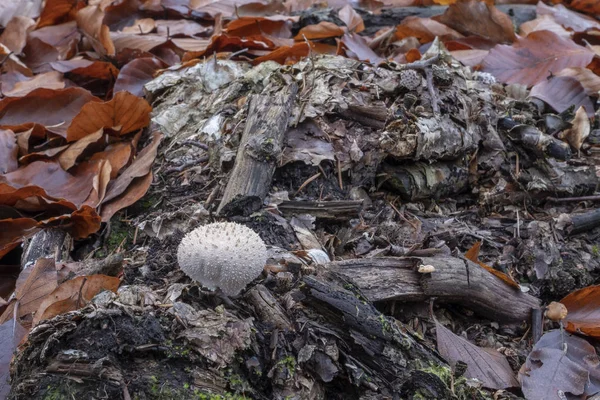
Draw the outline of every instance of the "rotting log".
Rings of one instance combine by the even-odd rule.
[[[594,210],[579,214],[573,214],[569,216],[569,220],[566,226],[566,231],[571,235],[581,233],[595,228],[600,226],[600,209],[594,209]]]
[[[286,216],[309,214],[318,219],[332,219],[347,220],[358,216],[362,208],[363,200],[343,200],[341,201],[327,201],[323,202],[315,201],[285,201],[278,205],[278,209]]]
[[[249,290],[244,297],[253,307],[255,312],[259,316],[261,321],[268,322],[279,329],[286,331],[293,331],[294,329],[293,325],[290,321],[285,312],[280,304],[266,287],[259,284]]]
[[[349,277],[359,288],[367,299],[374,302],[391,300],[410,301],[420,301],[433,296],[443,302],[457,303],[469,308],[492,320],[505,321],[530,321],[531,308],[539,308],[540,304],[538,299],[509,286],[501,280],[478,265],[468,260],[446,256],[437,257],[389,257],[336,261],[328,264],[328,268]],[[435,269],[434,273],[424,274],[417,272],[418,265],[433,265]]]
[[[246,216],[260,209],[271,185],[273,174],[282,152],[284,136],[288,126],[288,122],[297,93],[297,84],[292,84],[275,96],[271,96],[263,94],[251,96],[249,101],[248,116],[238,150],[234,166],[217,211],[220,214],[229,216],[234,215],[242,215]]]
[[[35,264],[36,261],[41,258],[51,258],[58,262],[69,257],[63,257],[63,253],[67,247],[67,243],[71,240],[65,231],[58,229],[45,229],[35,234],[30,240],[25,243],[21,259],[21,267],[23,270],[26,266]]]
[[[366,27],[364,34],[369,35],[373,35],[380,29],[385,27],[398,25],[404,18],[411,17],[429,18],[434,16],[441,15],[447,10],[448,6],[433,6],[421,7],[415,6],[413,7],[400,7],[385,9],[376,14],[368,11],[358,10],[364,21]],[[519,26],[523,23],[532,20],[537,17],[535,4],[502,4],[496,6],[497,9],[509,15],[515,26]]]
[[[342,363],[330,365],[329,369],[338,374],[343,370],[350,371],[348,390],[353,386],[367,388],[375,398],[408,398],[418,390],[426,398],[450,398],[451,394],[437,376],[421,370],[425,365],[436,366],[447,366],[445,362],[438,353],[408,331],[397,325],[396,321],[383,315],[357,292],[345,288],[353,287],[352,282],[340,274],[326,272],[319,276],[307,276],[303,278],[304,285],[301,291],[307,296],[301,301],[308,306],[304,310],[310,317],[315,310],[320,315],[297,321],[308,331],[307,338],[321,338],[314,343],[330,343],[335,340]],[[316,372],[323,371],[324,367],[317,365]]]

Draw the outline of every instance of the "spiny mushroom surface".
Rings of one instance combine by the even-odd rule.
[[[194,280],[211,290],[219,287],[226,295],[237,295],[249,283],[259,276],[262,272],[267,259],[267,252],[265,244],[256,232],[240,224],[227,222],[221,222],[201,226],[190,232],[183,238],[178,248],[177,258],[181,270]]]

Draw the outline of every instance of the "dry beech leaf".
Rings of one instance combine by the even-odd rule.
[[[498,45],[493,48],[483,62],[483,71],[491,73],[500,81],[506,83],[519,83],[524,85],[531,86],[543,81],[551,74],[568,67],[586,67],[591,61],[594,56],[593,52],[581,46],[576,45],[573,41],[565,39],[549,31],[534,31],[525,38],[517,40],[512,46]]]
[[[597,15],[600,14],[600,4],[595,0],[573,0],[570,5],[573,9],[593,15]]]
[[[578,108],[583,106],[589,117],[593,117],[594,113],[594,108],[590,99],[582,85],[576,78],[568,76],[555,76],[550,79],[544,80],[533,86],[530,92],[530,97],[535,97],[547,103],[555,110],[560,113],[572,106]]]
[[[554,19],[551,15],[541,15],[535,19],[524,23],[519,27],[519,31],[522,36],[526,36],[532,32],[537,31],[545,30],[550,31],[561,37],[568,39],[572,37],[572,32],[568,31],[561,25],[557,22]]]
[[[44,299],[37,309],[33,322],[33,326],[36,326],[40,321],[53,318],[58,315],[84,307],[95,296],[106,289],[116,293],[120,282],[119,278],[97,274],[98,275],[83,276],[77,277],[63,283]]]
[[[74,13],[84,5],[80,2],[75,2],[72,0],[46,0],[45,5],[41,13],[40,19],[38,23],[38,28],[55,25],[69,15],[69,14]]]
[[[496,7],[477,0],[464,0],[449,6],[443,15],[433,18],[466,36],[472,35],[479,36],[497,43],[508,43],[513,42],[516,38],[512,22],[509,16],[498,10]]]
[[[129,142],[120,142],[108,145],[104,151],[95,153],[89,160],[107,160],[111,166],[111,173],[110,175],[111,179],[115,179],[118,175],[121,169],[129,163],[132,155],[132,144]]]
[[[12,130],[0,129],[0,175],[15,171],[18,167],[17,157],[19,148],[18,148],[16,136]]]
[[[72,120],[80,111],[84,104],[93,101],[100,101],[87,90],[76,87],[54,90],[43,88],[34,90],[23,97],[15,98],[7,98],[0,100],[0,126],[9,128],[30,126],[34,124],[40,124],[53,133],[66,137],[68,128]]]
[[[122,135],[138,130],[148,125],[150,121],[150,113],[152,109],[146,100],[127,92],[117,92],[111,101],[89,103],[84,105],[78,115],[74,117],[67,131],[67,141],[78,140],[103,128],[109,128]]]
[[[120,210],[125,208],[133,204],[144,196],[148,190],[152,182],[153,177],[151,172],[144,176],[134,179],[124,192],[121,195],[102,205],[101,214],[100,214],[103,222],[108,222],[113,215]]]
[[[70,144],[58,157],[58,161],[62,168],[66,171],[75,165],[77,158],[81,156],[88,146],[92,145],[100,141],[103,137],[104,129],[100,129],[96,132],[88,135]]]
[[[555,21],[565,27],[575,32],[583,32],[592,29],[600,29],[600,22],[595,19],[567,9],[563,4],[556,4],[555,6],[551,7],[540,1],[537,3],[536,12],[538,16],[543,16],[547,15],[552,16]],[[569,7],[575,8],[572,1]],[[591,1],[597,5],[598,3],[594,0]]]
[[[557,73],[556,76],[569,76],[574,78],[579,81],[585,90],[588,96],[597,96],[600,92],[600,77],[590,70],[586,68],[565,68]]]
[[[564,322],[568,331],[575,333],[580,332],[584,334],[595,338],[600,339],[600,285],[586,287],[576,291],[563,298],[560,302],[567,307],[568,314]]]
[[[357,59],[361,61],[367,61],[373,64],[377,64],[385,60],[376,54],[368,45],[364,38],[354,33],[346,33],[341,39],[341,41],[347,49],[348,56],[352,56]]]
[[[344,30],[336,24],[326,21],[322,21],[315,25],[309,25],[302,28],[299,32],[294,38],[296,40],[304,40],[305,38],[311,40],[318,39],[322,39],[341,36],[344,34]]]
[[[50,71],[50,72],[38,74],[32,77],[28,77],[18,72],[13,72],[1,75],[2,89],[2,94],[6,97],[22,97],[39,88],[54,89],[63,89],[65,85],[62,73],[55,71]]]
[[[37,230],[36,228],[38,224],[36,220],[29,218],[14,218],[10,219],[0,220],[0,258],[2,257],[22,242],[25,238],[34,234]]]
[[[21,54],[22,51],[26,44],[28,31],[32,29],[35,25],[35,21],[29,17],[21,16],[14,16],[8,24],[0,36],[0,43],[4,44],[10,51],[16,54]]]
[[[422,18],[410,16],[403,19],[401,23],[396,28],[394,35],[396,40],[400,40],[409,37],[414,37],[418,39],[421,44],[429,43],[434,40],[436,36],[443,40],[463,38],[463,35],[451,28],[431,18]]]
[[[110,181],[112,168],[110,163],[106,160],[99,160],[100,166],[100,172],[94,177],[93,181],[92,190],[89,195],[84,204],[91,207],[95,207],[101,203],[104,198],[108,184]]]
[[[465,373],[465,377],[480,380],[485,388],[496,389],[502,389],[519,386],[512,370],[505,356],[492,349],[486,349],[476,346],[465,339],[456,335],[436,320],[436,331],[438,352],[449,362],[453,368],[458,361],[466,363],[468,367]]]
[[[162,139],[162,135],[156,131],[153,135],[152,142],[139,153],[137,157],[128,168],[126,168],[123,172],[115,181],[111,182],[103,202],[107,202],[121,195],[129,186],[134,179],[147,175],[151,170],[151,168],[157,153],[158,147]]]
[[[13,319],[10,319],[0,325],[0,398],[7,398],[10,390],[10,386],[8,383],[10,363],[12,359],[13,354],[22,338],[27,334],[27,330]]]
[[[564,334],[557,330],[546,332],[536,344],[519,372],[519,377],[525,397],[529,400],[563,400],[565,397],[564,393],[569,393],[573,395],[582,395],[586,398],[600,391],[600,364],[594,347],[584,339],[568,334]]]
[[[358,33],[362,32],[365,28],[364,22],[362,18],[353,8],[350,4],[347,4],[338,11],[338,17],[343,21],[350,32]]]
[[[76,16],[77,25],[91,43],[94,49],[99,55],[103,56],[107,55],[111,56],[115,56],[115,46],[111,38],[108,26],[103,24],[104,12],[99,5],[89,5],[77,11]]]
[[[0,317],[0,323],[3,323],[13,318],[13,314],[16,306],[17,319],[18,321],[22,318],[30,315],[35,312],[44,299],[58,286],[57,281],[57,274],[54,259],[39,258],[30,271],[24,270],[21,274],[28,273],[27,277],[22,284],[18,281],[14,294],[17,301],[13,301]]]
[[[579,107],[572,122],[572,126],[559,134],[559,138],[568,142],[571,147],[579,152],[583,143],[590,133],[591,129],[590,121],[584,107]]]
[[[481,241],[477,241],[465,254],[465,258],[479,265],[500,279],[505,283],[510,286],[516,289],[520,289],[520,285],[509,276],[497,270],[478,260],[479,253],[481,244]]]
[[[144,96],[143,88],[146,83],[152,80],[156,71],[167,67],[168,66],[157,58],[140,58],[132,60],[121,68],[113,89],[115,93],[126,91],[136,96],[140,97]]]

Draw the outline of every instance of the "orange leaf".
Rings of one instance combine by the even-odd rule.
[[[519,284],[515,281],[509,276],[497,270],[478,260],[480,248],[482,242],[480,241],[474,244],[464,255],[467,259],[479,265],[500,279],[508,285],[516,289],[520,289]]]
[[[498,45],[491,49],[489,55],[483,60],[483,71],[491,73],[500,81],[506,83],[518,83],[528,86],[532,86],[545,80],[549,74],[554,73],[568,67],[586,67],[592,60],[594,56],[593,52],[581,46],[576,45],[573,41],[565,39],[549,31],[536,31],[529,34],[526,38],[517,40],[512,46]]]
[[[103,222],[108,222],[113,215],[118,211],[133,204],[145,195],[151,185],[153,177],[151,171],[145,176],[134,179],[124,193],[102,206],[101,217]]]
[[[99,275],[82,276],[72,279],[63,283],[59,286],[48,296],[44,300],[39,306],[33,320],[33,327],[41,321],[46,319],[50,319],[56,316],[67,312],[76,310],[84,306],[96,295],[102,291],[109,290],[116,293],[120,282],[119,278],[97,274]]]
[[[598,339],[600,338],[600,285],[596,285],[581,289],[569,294],[560,301],[567,308],[568,312],[567,316],[564,321],[565,322],[567,331],[574,333],[582,332],[583,334],[591,336]]]
[[[19,278],[15,292],[16,301],[11,303],[0,318],[0,324],[12,318],[16,306],[17,308],[17,318],[20,319],[36,311],[42,302],[57,286],[57,274],[54,259],[40,258],[32,268],[23,270]],[[25,279],[21,276],[27,276]]]
[[[304,26],[294,38],[294,39],[298,41],[306,39],[312,40],[313,39],[322,39],[341,36],[344,34],[344,30],[336,24],[326,21],[321,21],[320,24]]]
[[[121,136],[144,127],[148,125],[150,121],[150,113],[152,109],[146,100],[127,92],[118,92],[111,101],[100,103],[97,102],[85,104],[77,116],[73,120],[67,131],[67,140],[72,141],[80,139],[103,128],[108,128],[118,132]]]

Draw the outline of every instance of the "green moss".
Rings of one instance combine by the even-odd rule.
[[[591,249],[593,256],[597,258],[600,257],[600,247],[597,245],[593,245]]]

